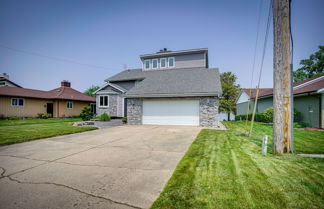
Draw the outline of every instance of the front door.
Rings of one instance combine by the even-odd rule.
[[[89,111],[94,114],[92,115],[96,115],[96,104],[95,103],[91,103],[90,106],[91,110]]]
[[[53,117],[53,103],[47,103],[47,113],[52,115],[50,116]]]

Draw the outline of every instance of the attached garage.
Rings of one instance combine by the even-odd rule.
[[[150,125],[177,125],[190,126],[215,127],[219,127],[218,113],[219,97],[221,94],[221,88],[218,69],[196,68],[188,69],[162,70],[143,71],[141,70],[136,71],[128,70],[120,74],[126,76],[122,79],[127,80],[134,76],[139,80],[135,86],[129,90],[123,95],[126,99],[127,124],[132,125],[137,125],[141,124]]]
[[[150,99],[148,100],[143,100],[143,111],[142,118],[143,124],[162,125],[182,125],[195,126],[199,126],[199,99],[180,99],[176,100],[168,99]]]

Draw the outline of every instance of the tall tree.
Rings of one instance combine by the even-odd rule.
[[[85,94],[92,97],[95,97],[94,92],[100,88],[101,87],[93,85],[87,89],[84,93]]]
[[[239,94],[240,88],[240,87],[236,82],[237,78],[236,75],[231,72],[225,72],[220,75],[222,90],[223,91],[219,106],[221,112],[225,112],[228,116],[228,120],[230,120],[230,115],[231,113],[235,113],[236,107],[236,106],[235,102]]]
[[[295,82],[303,80],[314,77],[318,75],[324,74],[324,46],[319,46],[319,50],[313,54],[310,55],[309,59],[304,59],[300,61],[300,63],[302,66],[301,68],[297,69],[294,73],[294,80]]]

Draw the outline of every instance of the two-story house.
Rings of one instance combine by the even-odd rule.
[[[106,84],[96,91],[97,114],[107,113],[114,117],[121,117],[126,116],[129,124],[181,125],[185,125],[214,127],[218,127],[218,105],[219,97],[222,93],[220,81],[219,72],[217,68],[208,68],[208,48],[176,51],[160,50],[158,53],[139,55],[143,66],[139,69],[125,70],[105,80]]]

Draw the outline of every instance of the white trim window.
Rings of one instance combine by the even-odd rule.
[[[109,96],[107,95],[100,95],[99,98],[99,107],[109,107]]]
[[[12,106],[23,107],[25,102],[23,98],[12,98],[11,100],[11,104]]]
[[[160,68],[166,68],[167,66],[167,58],[160,58]]]
[[[152,69],[157,69],[159,65],[158,60],[159,59],[152,59]]]
[[[73,109],[73,102],[71,101],[67,101],[66,105],[67,109]]]
[[[175,67],[175,58],[173,57],[169,57],[168,60],[168,67],[171,68]]]
[[[151,60],[147,59],[149,60],[144,60],[144,69],[147,70],[151,68]]]

